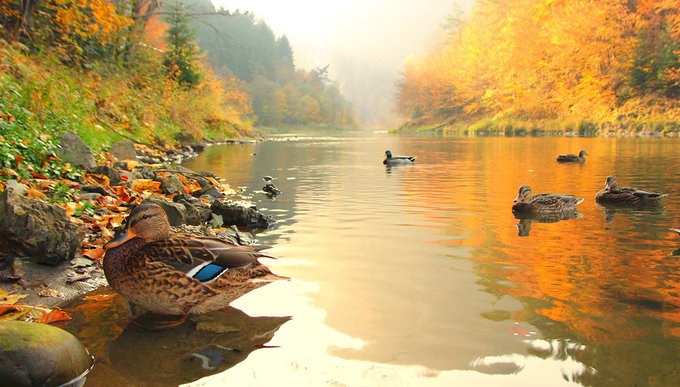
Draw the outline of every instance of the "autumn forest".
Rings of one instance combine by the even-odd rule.
[[[679,105],[680,91],[680,4],[674,0],[478,0],[470,18],[463,21],[459,14],[450,15],[445,24],[445,38],[425,56],[407,61],[398,90],[398,110],[410,119],[404,129],[430,128],[434,127],[454,130],[514,132],[535,130],[576,131],[590,135],[617,132],[677,132],[680,127]]]

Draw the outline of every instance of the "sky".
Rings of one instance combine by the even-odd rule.
[[[212,0],[215,6],[231,10],[251,11],[269,25],[277,36],[287,35],[294,53],[296,67],[307,70],[329,65],[330,79],[338,82],[346,97],[354,106],[363,125],[369,129],[386,129],[398,124],[399,119],[394,112],[394,100],[395,86],[402,71],[404,58],[423,55],[427,48],[436,42],[441,23],[459,6],[468,13],[474,0],[250,0]]]

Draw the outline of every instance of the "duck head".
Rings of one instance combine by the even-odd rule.
[[[125,232],[110,240],[104,247],[106,250],[120,245],[133,238],[138,237],[148,242],[164,239],[170,235],[170,227],[166,213],[161,207],[155,204],[143,204],[136,207],[129,215]]]
[[[513,202],[517,203],[518,202],[527,202],[531,201],[532,195],[531,188],[527,185],[521,185],[519,189],[519,193],[517,197],[518,198],[515,198]]]
[[[579,153],[579,157],[581,157],[581,158],[588,154],[585,150],[581,150]]]
[[[390,150],[386,150],[385,153],[386,157],[388,158],[392,158],[392,154]]]
[[[614,190],[618,189],[618,184],[614,176],[608,176],[606,179],[606,184],[604,189],[607,190]]]

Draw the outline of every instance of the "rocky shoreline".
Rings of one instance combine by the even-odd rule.
[[[84,172],[79,178],[62,182],[47,181],[37,178],[32,181],[9,180],[4,187],[0,187],[0,289],[11,295],[21,295],[21,304],[55,308],[90,291],[107,285],[101,266],[104,243],[123,227],[125,216],[138,204],[150,202],[158,204],[165,210],[174,231],[200,235],[216,236],[237,244],[252,244],[255,238],[247,231],[267,229],[275,224],[274,218],[261,213],[241,196],[240,192],[210,172],[192,171],[177,164],[183,160],[194,157],[208,144],[183,145],[178,149],[168,149],[126,141],[113,144],[108,152],[96,157],[83,141],[73,133],[67,133],[60,139],[61,151],[59,155],[61,159],[81,168]],[[58,185],[68,187],[73,193],[73,201],[51,204],[47,200]],[[230,143],[256,141],[249,139],[224,141]],[[0,295],[0,304],[4,303]]]

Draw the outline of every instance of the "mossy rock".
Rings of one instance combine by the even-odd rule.
[[[77,338],[65,330],[45,324],[31,323],[19,321],[0,322],[0,386],[58,386],[68,383],[72,385],[81,385],[84,380],[84,376],[90,369],[93,364],[93,359],[87,350]]]

